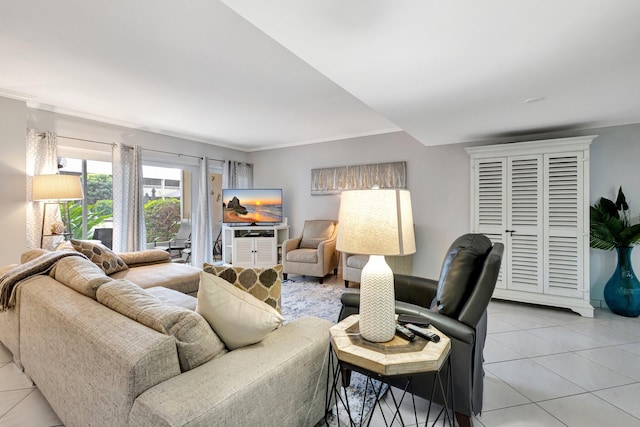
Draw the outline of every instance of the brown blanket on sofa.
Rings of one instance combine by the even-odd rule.
[[[80,256],[86,258],[86,256],[79,252],[69,251],[58,251],[44,254],[34,259],[13,268],[3,274],[0,278],[0,312],[6,310],[15,306],[15,290],[18,284],[24,280],[34,275],[45,274],[49,273],[58,261],[63,258],[69,256]]]

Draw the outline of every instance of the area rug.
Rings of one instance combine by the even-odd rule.
[[[316,281],[306,281],[301,277],[283,281],[282,288],[282,313],[286,323],[307,315],[323,318],[332,322],[337,322],[341,307],[340,297],[344,292],[360,292],[353,288],[345,289],[342,283],[328,283],[320,284]],[[364,422],[371,414],[376,401],[369,385],[365,401],[364,397],[366,377],[353,371],[350,384],[346,391],[349,406],[353,421],[356,425],[360,425],[362,413]],[[340,410],[336,412],[336,406],[328,415],[328,423],[329,427],[351,425],[343,406],[339,405]],[[316,427],[327,425],[323,419]],[[376,389],[380,386],[378,381],[374,380]],[[387,389],[384,385],[382,396]],[[342,395],[344,400],[344,389]]]
[[[305,281],[301,279],[289,279],[282,282],[282,314],[285,319],[285,323],[289,322],[303,316],[316,316],[330,321],[336,323],[341,309],[341,295],[346,292],[359,292],[359,289],[351,288],[347,289],[340,283],[328,283],[320,284],[316,281]]]

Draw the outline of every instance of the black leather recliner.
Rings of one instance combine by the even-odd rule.
[[[456,417],[460,426],[471,426],[471,415],[482,411],[483,383],[483,351],[487,330],[487,314],[486,310],[497,281],[504,249],[501,243],[492,244],[488,238],[481,234],[465,234],[454,241],[450,247],[444,260],[439,281],[405,275],[394,275],[396,314],[404,313],[424,316],[439,330],[451,339],[452,349],[450,359],[452,364]],[[339,321],[359,311],[359,293],[346,293],[341,296],[343,306],[339,316]],[[426,375],[413,379],[413,393],[429,400],[431,395],[433,376]],[[399,381],[398,386],[405,385]]]

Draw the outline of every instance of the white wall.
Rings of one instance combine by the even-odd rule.
[[[452,145],[427,148],[404,132],[388,134],[295,147],[262,151],[252,153],[254,165],[254,187],[282,187],[284,191],[285,215],[290,221],[292,237],[300,234],[305,219],[337,219],[340,201],[340,195],[310,196],[311,169],[315,168],[397,161],[407,161],[407,187],[411,192],[417,249],[413,269],[414,274],[429,277],[438,277],[443,255],[452,240],[469,229],[469,159],[462,145]]]
[[[0,247],[0,266],[19,262],[20,254],[26,250],[26,111],[26,106],[24,102],[12,100],[0,97],[0,146],[2,155],[0,157],[0,217],[3,243]]]
[[[635,220],[639,220],[640,202],[640,124],[624,126],[513,137],[473,143],[425,147],[404,132],[289,148],[269,150],[252,153],[256,187],[283,187],[285,192],[285,213],[292,227],[292,235],[299,233],[305,219],[320,218],[338,218],[339,196],[310,196],[310,172],[312,168],[394,161],[407,161],[408,187],[411,192],[416,228],[417,252],[414,257],[413,274],[438,279],[442,258],[451,241],[469,230],[469,159],[464,149],[469,146],[583,135],[599,135],[592,144],[590,166],[590,205],[602,197],[615,198],[618,186],[622,184]],[[615,253],[592,249],[590,275],[592,304],[603,307],[603,289],[615,266]],[[633,257],[636,270],[640,273],[640,249],[636,249]]]

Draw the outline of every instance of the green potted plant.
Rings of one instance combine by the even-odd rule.
[[[631,263],[631,253],[634,246],[640,243],[640,223],[632,224],[628,204],[621,186],[615,202],[602,197],[598,203],[590,207],[590,246],[598,249],[611,250],[616,249],[618,257],[616,270],[605,286],[604,295],[606,303],[614,313],[630,317],[637,317],[640,313],[640,284],[633,270]]]

